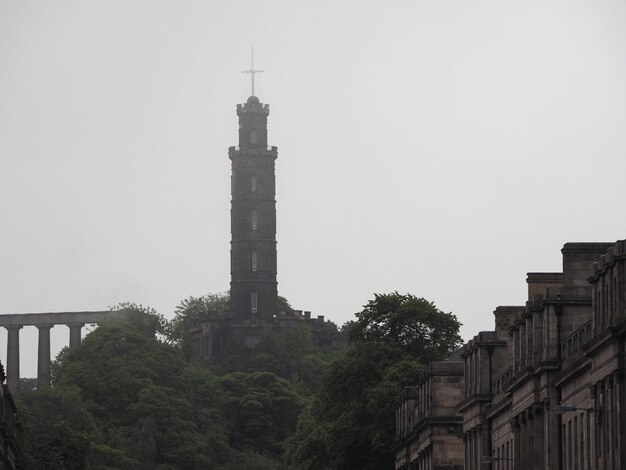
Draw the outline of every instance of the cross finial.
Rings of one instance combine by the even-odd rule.
[[[251,76],[251,86],[252,96],[255,96],[254,83],[255,74],[263,72],[263,70],[255,70],[254,67],[254,49],[252,46],[251,51],[251,66],[250,70],[240,72],[243,73],[249,73]]]

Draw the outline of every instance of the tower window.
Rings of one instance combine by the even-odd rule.
[[[253,271],[257,271],[258,255],[258,254],[257,250],[252,250],[251,255],[251,270]]]
[[[250,143],[253,145],[257,144],[257,131],[255,130],[251,130],[250,137]]]
[[[252,175],[251,178],[250,183],[251,181],[251,186],[250,188],[252,192],[256,192],[257,190],[257,177],[256,175]]]
[[[257,291],[252,291],[251,294],[251,313],[257,313],[258,309],[258,295]]]
[[[251,216],[251,229],[253,230],[257,230],[258,226],[258,214],[256,209],[252,209]]]

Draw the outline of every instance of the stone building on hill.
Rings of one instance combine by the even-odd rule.
[[[408,424],[411,430],[403,429],[400,423],[396,451],[396,469],[448,469],[459,464],[455,457],[457,443],[464,442],[463,469],[468,470],[490,469],[505,470],[609,470],[626,468],[626,239],[612,243],[566,243],[562,249],[563,271],[558,273],[528,273],[528,298],[524,306],[495,308],[495,331],[481,332],[462,348],[464,384],[463,397],[458,401],[454,412],[447,408],[449,417],[461,414],[462,430],[454,444],[448,447],[451,456],[443,463],[431,460],[426,463],[408,459],[402,450],[417,445],[415,429],[431,425],[422,418]],[[403,413],[418,416],[409,387],[398,408]]]
[[[304,325],[310,326],[314,334],[320,331],[324,322],[324,317],[311,318],[310,312],[295,311],[291,312],[279,311],[277,299],[277,261],[275,179],[275,161],[278,155],[277,146],[268,147],[267,128],[269,105],[261,103],[257,97],[252,94],[245,103],[236,105],[239,122],[239,145],[228,148],[228,153],[232,164],[231,181],[231,310],[227,312],[208,312],[203,316],[191,319],[190,330],[195,340],[198,355],[202,358],[217,356],[240,346],[254,347],[259,342],[262,331],[295,328]]]
[[[252,314],[260,318],[270,318],[277,313],[277,253],[276,230],[275,163],[278,153],[277,147],[267,147],[267,118],[269,114],[269,105],[261,103],[256,96],[250,96],[245,104],[236,106],[239,119],[239,146],[229,148],[229,157],[232,163],[231,184],[231,300],[233,317],[243,320]]]

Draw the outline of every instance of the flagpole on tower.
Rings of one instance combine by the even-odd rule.
[[[255,96],[255,83],[254,81],[256,72],[257,73],[261,73],[264,71],[262,70],[255,70],[254,67],[254,47],[251,47],[251,68],[248,70],[240,72],[243,73],[249,73],[251,77],[251,96]]]

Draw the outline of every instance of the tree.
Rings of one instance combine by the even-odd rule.
[[[166,335],[168,341],[182,350],[187,359],[191,358],[193,348],[192,347],[189,340],[189,319],[194,318],[199,318],[204,316],[217,318],[222,317],[226,317],[230,311],[230,292],[222,292],[224,293],[209,294],[198,297],[191,296],[181,301],[175,310],[175,318],[167,324]]]
[[[421,363],[409,355],[402,355],[396,347],[387,343],[375,343],[359,342],[351,345],[345,357],[332,363],[320,390],[312,404],[300,420],[296,434],[287,443],[287,462],[290,468],[302,470],[327,469],[350,469],[379,470],[393,467],[393,457],[390,452],[395,434],[394,410],[396,397],[402,386],[412,383],[423,367]]]
[[[208,371],[192,370],[182,357],[180,350],[158,339],[157,333],[160,328],[159,316],[152,309],[134,308],[120,319],[109,321],[87,336],[77,348],[63,351],[56,360],[54,388],[48,393],[65,395],[72,390],[75,410],[84,410],[86,417],[80,420],[83,424],[94,423],[89,433],[66,432],[63,426],[71,409],[65,408],[57,415],[51,413],[51,424],[65,434],[61,442],[40,422],[29,428],[26,441],[46,451],[52,463],[63,458],[66,463],[57,468],[130,468],[134,469],[219,468],[233,459],[236,452],[228,444],[227,428],[216,398],[216,379]],[[67,454],[80,463],[69,467],[68,463]],[[47,397],[39,393],[35,398],[40,401]],[[41,465],[33,468],[55,468]],[[38,410],[32,404],[28,409]],[[78,431],[83,428],[73,425]]]
[[[95,421],[82,402],[78,390],[74,388],[61,391],[45,388],[38,391],[22,391],[20,398],[20,405],[19,415],[23,424],[26,437],[24,441],[23,452],[26,467],[33,469],[85,469],[90,452],[91,443],[97,433]]]
[[[145,336],[151,337],[158,334],[162,335],[166,332],[167,326],[167,320],[152,307],[145,306],[127,302],[123,302],[111,308],[111,310],[118,311],[122,316],[123,321],[131,325]]]
[[[285,297],[279,295],[277,298],[277,304],[278,312],[283,312],[288,315],[292,315],[294,314],[294,310],[293,308],[289,302]]]
[[[385,342],[397,345],[405,351],[425,363],[442,359],[460,347],[462,343],[462,339],[459,334],[460,323],[456,317],[450,313],[445,313],[437,308],[434,303],[422,298],[409,294],[402,295],[396,292],[389,294],[374,294],[375,298],[367,303],[362,311],[356,314],[357,320],[347,327],[349,339],[354,342],[360,341],[373,342]]]
[[[205,314],[213,314],[217,316],[222,316],[230,311],[230,292],[221,292],[223,293],[209,294],[198,297],[189,296],[189,298],[182,300],[175,310],[176,316],[199,316]]]
[[[218,379],[220,407],[225,414],[230,429],[229,434],[231,445],[240,451],[251,451],[270,457],[278,457],[282,452],[283,441],[294,432],[299,414],[303,408],[303,402],[294,389],[287,381],[267,372],[258,372],[250,373],[234,372]]]
[[[289,382],[267,372],[234,373],[219,377],[208,370],[195,367],[185,361],[179,348],[162,339],[158,332],[158,314],[151,309],[133,307],[131,315],[104,323],[87,337],[75,348],[62,350],[54,364],[54,380],[52,389],[34,390],[24,395],[25,448],[28,453],[29,469],[76,469],[103,470],[123,469],[134,470],[155,469],[159,470],[192,469],[228,470],[243,469],[276,470],[284,439],[295,430],[298,415],[304,406],[302,398]]]
[[[157,340],[154,336],[146,335],[146,330],[124,322],[115,320],[103,324],[83,340],[79,347],[70,350],[62,356],[62,363],[55,366],[56,387],[78,387],[83,398],[96,418],[101,419],[116,425],[128,425],[131,418],[126,412],[128,406],[137,401],[140,391],[149,385],[154,384],[174,388],[178,386],[178,374],[186,365],[179,351]]]
[[[290,382],[304,398],[309,398],[319,390],[322,378],[331,361],[344,353],[344,346],[337,331],[336,325],[329,322],[322,325],[322,336],[320,341],[316,341],[309,325],[303,325],[299,327],[275,331],[270,330],[264,331],[261,335],[259,344],[254,348],[242,346],[221,357],[214,358],[209,366],[211,370],[217,374],[222,375],[237,371],[250,372],[266,371],[274,374]]]
[[[402,295],[396,293],[377,295],[357,315],[357,320],[345,326],[349,339],[349,347],[346,355],[332,363],[312,404],[301,416],[296,433],[287,442],[285,460],[290,469],[311,470],[322,468],[330,470],[382,470],[394,468],[392,449],[395,433],[394,407],[396,397],[403,387],[412,383],[428,361],[443,359],[459,347],[461,339],[457,332],[460,324],[454,315],[441,312],[433,303],[408,294]]]

